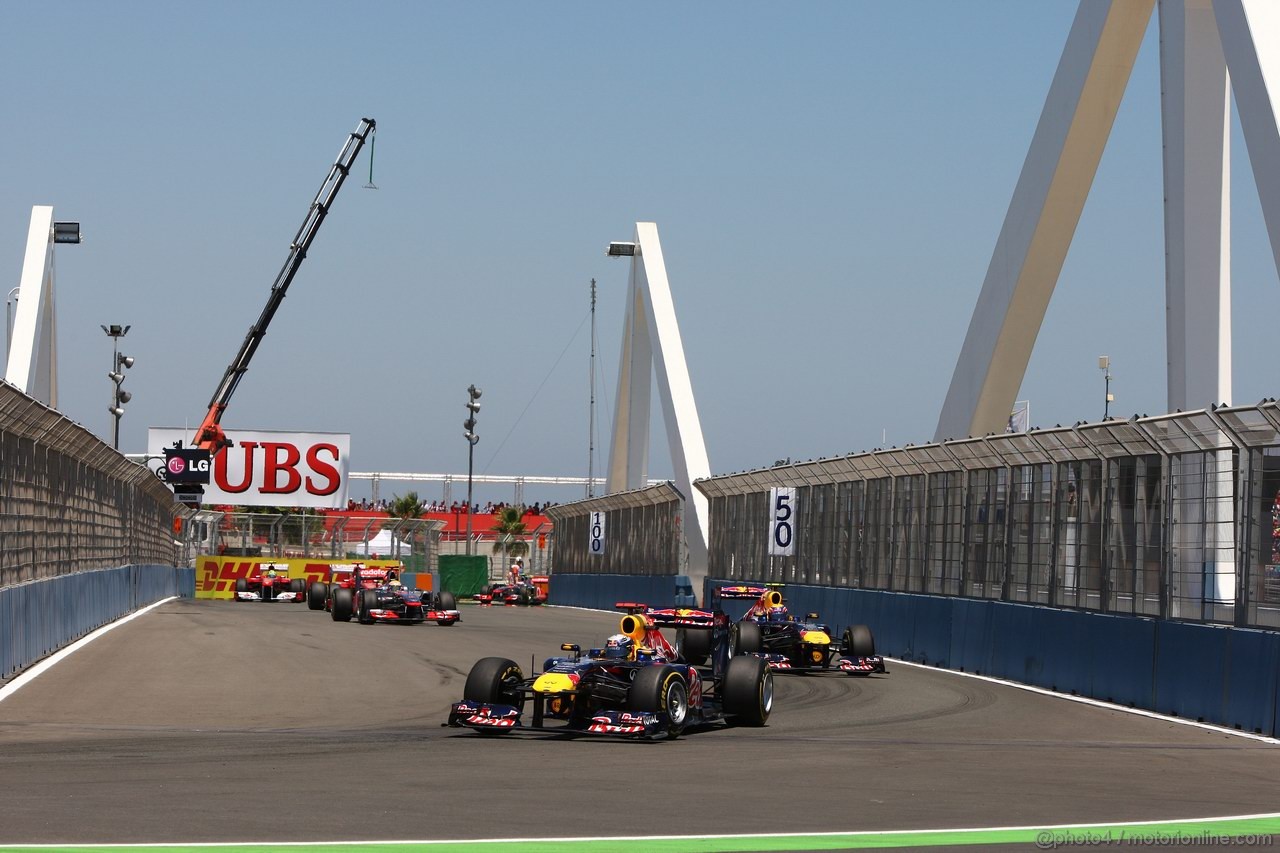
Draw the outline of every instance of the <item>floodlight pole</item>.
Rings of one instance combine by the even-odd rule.
[[[479,439],[475,429],[476,425],[476,415],[480,409],[480,405],[477,401],[482,396],[482,390],[473,384],[468,387],[468,399],[466,406],[469,414],[464,423],[465,430],[464,435],[469,444],[468,457],[468,469],[466,543],[466,553],[469,557],[472,553],[472,525],[474,448]]]

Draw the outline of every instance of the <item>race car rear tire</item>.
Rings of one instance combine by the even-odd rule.
[[[332,591],[331,616],[334,621],[348,622],[351,618],[354,607],[353,590],[336,586]]]
[[[471,669],[464,686],[463,698],[470,701],[521,707],[523,702],[517,689],[524,678],[519,665],[508,659],[496,657],[486,657],[476,662]]]
[[[763,638],[761,629],[758,623],[750,620],[744,620],[734,624],[731,630],[731,655],[736,656],[757,653],[763,650]]]
[[[691,630],[680,628],[676,632],[675,646],[682,660],[692,665],[704,665],[712,652],[712,632],[707,630]]]
[[[762,658],[749,656],[731,658],[721,689],[723,711],[740,724],[761,726],[765,724],[771,712],[773,701],[773,677],[766,663]]]
[[[248,584],[247,579],[242,577],[243,578],[237,578],[235,584],[235,594],[232,599],[239,602],[239,593],[248,591]]]
[[[666,714],[669,719],[667,732],[670,737],[676,737],[682,732],[688,720],[689,711],[688,688],[683,674],[678,668],[667,666],[649,666],[637,671],[628,696],[628,710]]]
[[[357,602],[357,617],[360,624],[373,624],[375,620],[370,612],[376,602],[376,598],[370,603],[371,591],[366,589],[360,591]]]
[[[326,583],[320,582],[313,582],[307,589],[307,602],[309,610],[323,610],[328,592]]]
[[[846,629],[844,636],[844,642],[847,652],[853,656],[864,657],[870,657],[875,655],[875,644],[873,635],[870,628],[865,625],[854,625]]]
[[[451,592],[445,591],[441,591],[438,597],[438,609],[443,610],[457,610],[457,604],[455,596]]]

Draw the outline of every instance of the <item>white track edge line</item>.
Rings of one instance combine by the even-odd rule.
[[[1048,696],[1106,709],[1114,710],[1215,732],[1236,736],[1274,745],[1280,745],[1280,739],[1209,723],[1204,723],[1140,708],[1133,708],[1119,704],[1071,694],[1009,680],[894,658],[886,658],[897,663],[918,668],[981,680]]]
[[[426,845],[488,844],[653,841],[744,840],[776,839],[798,837],[826,838],[1029,831],[1046,831],[1111,827],[1156,827],[1172,824],[1198,824],[1253,820],[1280,819],[1280,812],[1198,818],[993,827],[980,827],[932,829],[840,831],[815,832],[685,835],[486,838],[478,839],[311,841],[265,842],[167,842],[92,844],[81,843],[41,844],[0,844],[0,849],[62,849],[68,847],[80,847],[100,849],[181,847],[186,848],[277,847],[397,846]]]
[[[169,596],[96,629],[85,636],[38,662],[14,678],[0,690],[0,703],[6,699],[19,689],[63,659],[89,643],[115,628],[120,626],[179,596]]]

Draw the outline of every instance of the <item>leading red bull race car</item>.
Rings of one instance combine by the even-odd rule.
[[[545,660],[542,672],[526,676],[516,662],[500,657],[481,658],[471,669],[464,688],[464,699],[452,706],[447,726],[470,728],[485,735],[524,732],[567,735],[605,735],[649,739],[675,738],[689,728],[725,722],[762,727],[767,721],[773,705],[773,678],[763,659],[749,656],[732,657],[729,653],[729,620],[725,614],[687,609],[658,609],[622,602],[617,607],[632,611],[620,619],[620,633],[610,637],[604,646],[583,653],[577,645],[566,643],[560,649],[570,654]],[[709,671],[682,660],[678,651],[660,632],[665,625],[710,634],[713,660]],[[526,705],[533,706],[526,719]]]
[[[731,642],[736,655],[750,655],[763,659],[771,670],[811,672],[833,671],[855,675],[888,674],[883,657],[876,655],[874,638],[868,625],[854,625],[845,629],[838,643],[833,640],[835,633],[829,625],[820,622],[818,613],[808,613],[802,621],[790,614],[779,589],[768,585],[735,585],[718,588],[719,599],[755,599],[753,604],[731,630]]]

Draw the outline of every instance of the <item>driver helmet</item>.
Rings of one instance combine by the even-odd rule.
[[[634,642],[629,636],[622,634],[609,636],[605,650],[605,658],[612,660],[629,660],[633,658],[635,646]]]
[[[402,583],[393,575],[388,581],[387,586],[392,589],[396,589],[402,587]]]
[[[275,568],[270,568],[267,573],[267,577],[271,578],[275,578],[277,575]]]
[[[770,608],[767,614],[767,618],[772,621],[787,621],[787,609],[783,606],[776,606]]]

